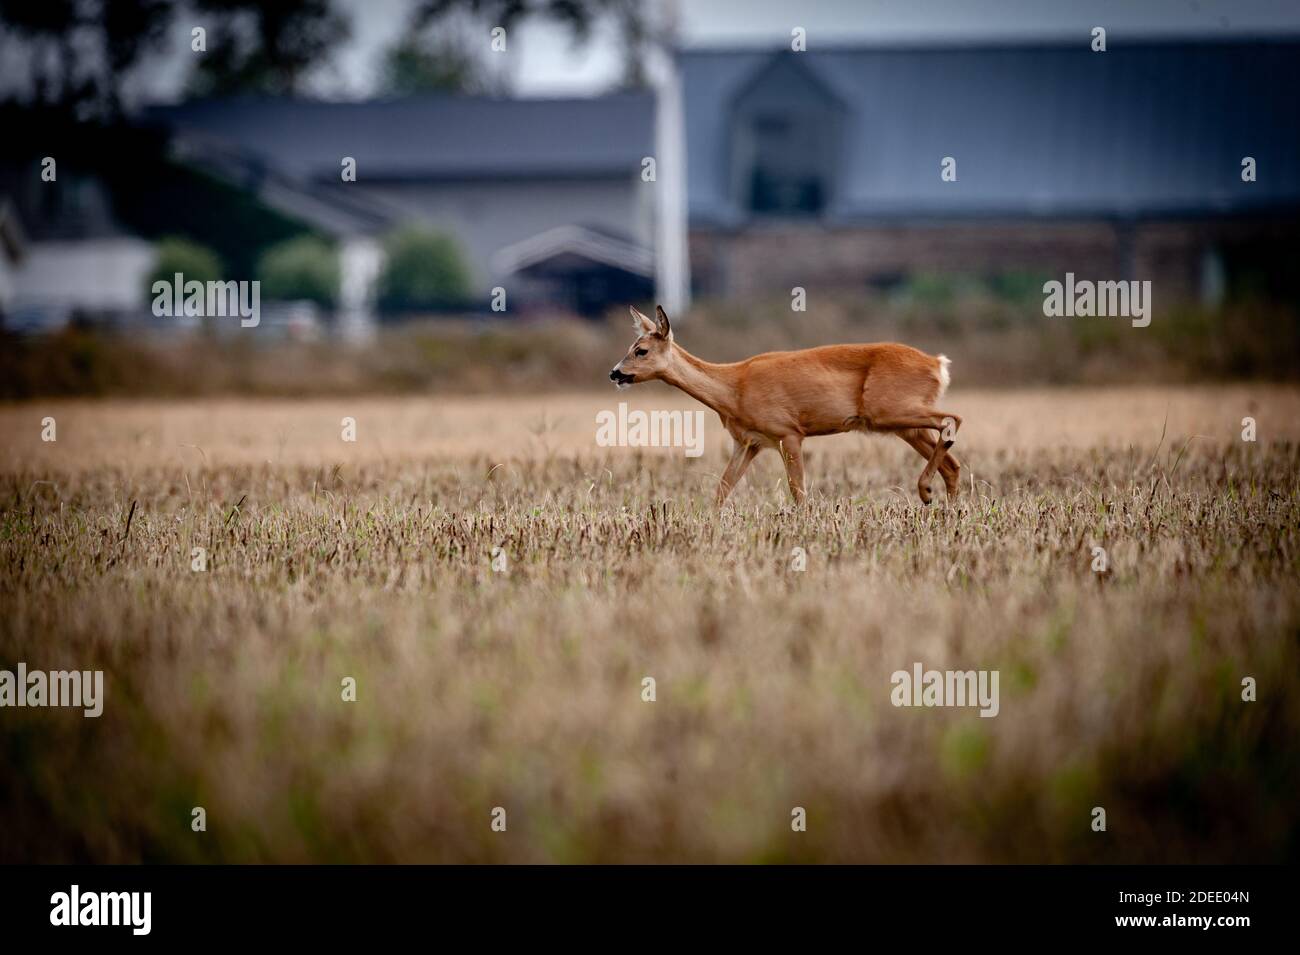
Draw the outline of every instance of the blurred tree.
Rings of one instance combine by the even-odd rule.
[[[301,236],[278,244],[268,249],[260,259],[258,273],[263,297],[275,301],[309,300],[325,308],[333,307],[338,297],[340,281],[340,266],[337,251],[325,240],[311,236]]]
[[[645,44],[654,37],[645,0],[419,0],[415,16],[416,27],[422,28],[454,16],[467,16],[489,28],[500,26],[509,31],[523,20],[533,18],[556,20],[569,29],[576,43],[583,44],[589,39],[593,26],[602,19],[615,23],[619,32],[623,49],[624,72],[623,84],[631,89],[647,86],[644,58]]]
[[[176,237],[167,237],[157,243],[158,259],[148,278],[148,285],[146,291],[152,300],[153,296],[152,287],[155,282],[164,281],[171,285],[174,281],[176,273],[182,274],[184,282],[193,280],[202,282],[219,281],[222,277],[222,265],[217,255],[205,246],[187,239]]]
[[[77,7],[75,0],[52,0],[39,4],[27,3],[22,0],[0,0],[0,26],[22,42],[33,82],[34,100],[41,105],[67,105],[73,100],[75,55],[72,39]]]
[[[145,51],[162,47],[175,10],[175,0],[101,0],[99,21],[102,32],[104,70],[100,87],[106,109],[112,116],[121,113],[122,82]]]
[[[381,95],[398,96],[430,92],[443,92],[470,94],[505,93],[505,84],[491,72],[483,58],[472,54],[473,46],[460,36],[450,35],[438,31],[436,36],[411,31],[384,53],[377,92]]]
[[[412,227],[400,230],[388,236],[385,242],[385,265],[378,282],[378,305],[383,310],[411,310],[462,305],[472,291],[470,275],[456,242],[449,236]]]
[[[350,36],[350,22],[335,10],[330,0],[277,0],[272,4],[261,0],[194,0],[196,9],[207,17],[207,54],[199,59],[189,82],[189,93],[201,96],[252,93],[287,95],[298,93],[309,69],[328,57],[335,47]]]
[[[46,0],[36,3],[21,0],[0,0],[0,27],[22,45],[32,83],[32,99],[39,105],[60,108],[84,117],[88,114],[111,118],[120,114],[123,82],[146,50],[161,46],[175,12],[176,0]]]

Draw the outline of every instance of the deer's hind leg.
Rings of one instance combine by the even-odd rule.
[[[962,421],[959,415],[930,408],[924,405],[918,405],[910,408],[888,411],[868,418],[870,430],[877,431],[901,432],[919,429],[936,430],[939,434],[926,466],[918,480],[918,492],[923,503],[929,503],[932,497],[930,486],[935,471],[939,469],[945,458],[947,450],[951,447]]]
[[[939,471],[944,480],[947,497],[951,500],[959,495],[961,464],[949,449],[940,461]],[[907,429],[893,432],[928,461],[935,453],[936,441],[923,429]],[[923,502],[928,503],[928,497],[924,492],[921,496]]]

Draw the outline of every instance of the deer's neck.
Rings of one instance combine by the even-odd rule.
[[[709,363],[692,355],[684,349],[673,344],[673,361],[662,377],[665,382],[678,388],[709,407],[725,419],[735,416],[737,401],[735,370],[730,365]]]

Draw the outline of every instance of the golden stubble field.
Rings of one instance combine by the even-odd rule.
[[[966,465],[961,501],[920,506],[913,487],[923,462],[897,439],[846,436],[809,442],[810,504],[790,507],[776,456],[763,454],[720,515],[710,501],[727,449],[711,415],[704,457],[594,445],[598,409],[697,407],[659,386],[620,393],[518,399],[32,403],[0,407],[0,667],[103,669],[107,700],[98,720],[67,709],[0,708],[0,861],[829,861],[930,862],[1283,861],[1297,856],[1300,713],[1300,390],[1274,387],[961,392],[948,403],[967,420],[956,449]],[[921,662],[927,669],[998,670],[1000,711],[891,706],[891,674]],[[1241,441],[1244,416],[1257,419],[1258,441]],[[341,440],[341,418],[355,418],[357,441]],[[207,831],[191,830],[192,808],[206,809]],[[44,417],[56,419],[57,441],[41,442]],[[794,807],[806,810],[807,831],[791,831]],[[1094,547],[1106,548],[1107,571],[1094,572]],[[1093,831],[1094,807],[1106,809],[1106,832]],[[506,831],[492,831],[493,808],[505,809]],[[1242,701],[1244,678],[1255,679],[1257,700]],[[343,679],[356,680],[356,702],[343,701]],[[206,570],[191,570],[195,547],[206,550]]]

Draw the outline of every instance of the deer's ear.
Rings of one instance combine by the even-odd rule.
[[[654,334],[657,330],[657,326],[655,322],[634,307],[630,307],[630,311],[633,318],[633,326],[641,334]]]
[[[656,324],[655,322],[656,333],[661,337],[671,341],[673,336],[671,326],[668,317],[662,307],[657,305],[656,308]]]

